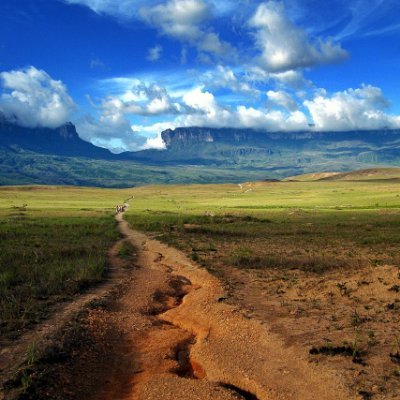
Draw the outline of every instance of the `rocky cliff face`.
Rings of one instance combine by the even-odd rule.
[[[60,137],[67,140],[75,140],[80,139],[75,127],[71,122],[67,122],[66,124],[62,126],[57,129]]]
[[[162,137],[166,145],[166,151],[156,152],[147,151],[135,153],[134,158],[148,161],[152,159],[160,163],[199,164],[214,165],[218,166],[229,165],[237,167],[262,168],[297,168],[303,170],[343,170],[367,168],[373,165],[397,165],[400,161],[400,130],[351,131],[343,132],[317,132],[313,131],[297,132],[273,132],[257,131],[249,129],[222,129],[190,127],[163,131]]]
[[[184,146],[191,145],[199,143],[209,143],[214,141],[214,138],[212,134],[210,129],[204,128],[177,128],[174,130],[170,129],[163,131],[161,135],[163,140],[167,147],[176,146],[174,145]]]
[[[188,128],[177,128],[174,130],[169,129],[161,133],[162,137],[168,149],[174,149],[209,143],[223,143],[235,146],[267,146],[292,147],[301,146],[308,144],[317,146],[322,143],[329,143],[333,144],[343,142],[356,144],[357,146],[363,143],[367,145],[386,145],[392,142],[400,143],[400,130],[353,131],[347,132],[317,132],[313,131],[297,132],[267,132],[248,129],[234,129],[224,128],[220,129],[206,128],[190,127]]]
[[[367,168],[375,166],[391,166],[400,164],[400,130],[361,131],[343,132],[266,132],[247,129],[182,128],[162,132],[162,137],[166,145],[166,150],[148,150],[136,152],[128,152],[117,155],[82,140],[71,122],[55,129],[21,127],[7,120],[0,115],[0,148],[7,152],[16,149],[23,149],[38,153],[99,159],[135,161],[144,164],[164,166],[185,166],[204,165],[219,168],[225,168],[273,171],[279,171],[282,176],[289,169],[291,174],[316,171],[338,171]]]

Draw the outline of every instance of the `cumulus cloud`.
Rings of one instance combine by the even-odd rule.
[[[182,126],[209,126],[213,127],[218,126],[232,126],[232,116],[230,111],[220,106],[216,100],[213,94],[207,91],[203,91],[203,87],[198,87],[186,93],[183,97],[184,104],[189,107],[190,112],[185,115],[178,117],[177,120],[178,124]]]
[[[103,116],[97,119],[90,115],[88,115],[76,121],[77,129],[81,138],[90,142],[98,146],[110,149],[113,153],[118,153],[129,150],[130,151],[134,151],[141,150],[146,143],[146,139],[133,131],[128,120],[124,117],[120,115],[115,118],[106,118]]]
[[[284,130],[284,131],[297,130],[304,130],[309,127],[306,116],[300,111],[285,111],[258,109],[251,107],[240,105],[233,109],[224,107],[219,104],[212,93],[205,91],[200,87],[187,93],[183,98],[184,102],[195,112],[182,116],[179,116],[176,120],[178,126],[226,127],[243,128],[248,128],[273,131]]]
[[[187,93],[183,97],[183,101],[190,107],[195,110],[205,113],[210,113],[215,111],[218,107],[217,103],[213,94],[209,92],[203,92],[202,88],[199,87]]]
[[[315,90],[311,98],[301,103],[295,102],[310,96],[305,92],[303,97],[296,93],[296,97],[286,90],[269,90],[265,92],[267,100],[265,107],[251,106],[236,100],[227,104],[217,98],[208,85],[202,84],[190,88],[186,85],[171,95],[167,89],[158,85],[137,82],[130,88],[119,95],[106,97],[98,107],[100,114],[98,124],[104,128],[101,134],[105,139],[112,132],[119,132],[122,141],[117,144],[133,150],[148,148],[162,149],[164,145],[161,138],[161,132],[168,128],[199,126],[200,127],[229,128],[248,128],[269,131],[306,131],[312,129],[320,131],[391,128],[400,127],[400,117],[388,115],[385,111],[389,105],[379,88],[364,85],[357,89],[350,89],[329,95],[324,89]],[[212,71],[209,78],[220,76],[223,82],[216,82],[214,87],[229,86],[233,88],[244,80],[237,77],[233,71],[223,66]],[[128,122],[132,117],[135,123]],[[244,89],[238,86],[237,90]],[[102,143],[107,143],[104,138]],[[315,125],[311,129],[310,124]],[[117,142],[112,140],[113,145]]]
[[[141,7],[140,14],[144,20],[159,29],[164,33],[173,37],[184,40],[196,40],[201,37],[202,31],[198,26],[208,18],[208,6],[203,0],[172,0],[151,7]]]
[[[281,109],[272,108],[268,109],[239,105],[232,107],[221,105],[213,94],[201,86],[194,88],[183,95],[181,101],[182,113],[177,114],[173,122],[169,123],[168,127],[185,126],[217,127],[248,128],[269,131],[299,131],[310,130],[310,121],[314,124],[314,130],[327,131],[333,131],[363,129],[378,129],[386,127],[393,128],[400,127],[400,116],[392,116],[384,113],[388,104],[379,88],[365,85],[358,89],[350,89],[329,95],[323,90],[318,91],[312,100],[305,101],[300,106],[286,91],[267,91],[268,100]]]
[[[389,105],[380,88],[369,85],[363,85],[359,88],[355,89],[349,89],[341,92],[337,92],[330,96],[323,90],[316,94],[312,100],[308,100],[304,102],[304,106],[308,109],[312,117],[316,130],[330,130],[335,131],[346,130],[367,129],[396,128],[400,127],[400,116],[393,116],[384,112]]]
[[[66,86],[60,81],[54,80],[44,71],[31,66],[25,69],[0,73],[0,80],[3,89],[0,98],[0,110],[8,118],[23,126],[32,127],[43,127],[54,128],[63,124],[69,120],[72,112],[75,108],[75,104],[69,95]]]
[[[195,46],[201,52],[212,54],[218,56],[225,56],[234,51],[228,43],[221,40],[218,34],[204,28],[206,21],[210,19],[212,12],[210,4],[203,0],[171,0],[154,6],[144,6],[140,8],[139,13],[143,20],[160,31],[161,33]]]
[[[182,105],[172,99],[166,89],[156,84],[147,85],[144,83],[140,83],[119,96],[110,96],[103,100],[100,106],[103,118],[119,118],[127,114],[148,116],[163,115],[170,113],[175,114],[182,112]]]
[[[237,92],[250,95],[255,96],[259,95],[260,91],[255,88],[248,82],[242,77],[238,77],[236,73],[230,68],[222,65],[218,65],[218,67],[214,70],[206,72],[201,78],[208,87],[217,88],[224,88],[228,89],[233,92]]]
[[[274,1],[260,4],[250,22],[250,26],[256,29],[255,35],[257,44],[262,53],[259,59],[260,65],[268,71],[277,72],[281,72],[310,67],[321,64],[333,63],[341,61],[347,57],[347,52],[341,48],[340,44],[334,43],[332,39],[324,39],[319,38],[312,40],[304,30],[294,24],[287,16],[284,9],[283,3]]]
[[[161,56],[163,50],[162,46],[158,45],[154,47],[149,49],[147,57],[147,61],[148,60],[153,62],[159,60]]]
[[[268,100],[272,103],[279,106],[291,111],[295,111],[299,108],[295,100],[287,93],[283,91],[277,91],[269,90],[267,93]]]
[[[167,129],[174,129],[178,126],[176,124],[173,120],[172,122],[163,122],[145,126],[143,125],[132,125],[132,130],[139,134],[146,135],[151,135],[146,141],[142,147],[142,149],[156,149],[160,150],[165,149],[166,146],[161,137],[162,132]]]
[[[300,71],[290,70],[282,72],[270,72],[256,65],[253,65],[247,69],[246,76],[246,80],[250,82],[257,83],[272,83],[284,87],[288,87],[296,89],[301,89],[312,86],[312,82],[304,78],[303,73]]]
[[[237,109],[237,127],[242,127],[249,128],[272,131],[299,131],[306,130],[308,126],[307,118],[302,112],[298,111],[286,113],[281,111],[274,110],[270,111],[256,109],[243,106],[239,106]]]
[[[135,151],[150,148],[162,149],[164,145],[160,135],[162,130],[176,127],[175,123],[156,123],[148,125],[131,124],[130,116],[151,117],[164,116],[172,114],[184,113],[186,106],[174,101],[170,96],[166,89],[158,85],[139,82],[128,90],[121,94],[106,97],[98,104],[93,104],[98,110],[98,118],[87,116],[76,122],[81,137],[97,145],[108,148],[112,151],[117,153],[125,150]]]

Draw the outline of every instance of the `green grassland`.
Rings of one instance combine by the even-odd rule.
[[[377,181],[260,182],[243,184],[150,186],[128,189],[104,189],[48,186],[0,187],[0,316],[2,333],[9,335],[47,316],[50,305],[79,293],[87,286],[102,279],[106,271],[106,253],[118,236],[113,216],[115,205],[133,196],[126,217],[133,227],[156,234],[160,239],[183,250],[194,259],[216,273],[221,264],[244,268],[300,268],[313,273],[322,273],[328,269],[387,263],[399,265],[400,221],[400,183],[392,180]]]
[[[400,239],[400,184],[392,181],[366,182],[281,182],[244,184],[241,189],[238,185],[227,185],[156,187],[141,188],[126,217],[132,225],[142,230],[157,234],[160,239],[183,250],[195,260],[214,271],[222,264],[244,268],[299,268],[307,271],[320,273],[333,268],[357,267],[387,263],[400,265],[398,250]]]
[[[30,324],[48,316],[49,306],[79,293],[89,285],[101,280],[105,271],[107,250],[117,238],[114,221],[109,216],[93,214],[89,216],[64,215],[63,217],[33,217],[26,213],[17,213],[0,220],[0,237],[2,241],[0,259],[0,303],[1,331],[6,332],[23,328]]]
[[[88,212],[95,211],[110,212],[119,203],[133,194],[133,190],[125,189],[127,190],[102,189],[82,187],[66,186],[6,186],[0,188],[0,215],[6,215],[24,206],[25,210],[33,215],[38,214],[62,214],[66,212],[80,213],[84,214]]]
[[[118,237],[112,210],[125,193],[105,190],[67,187],[5,187],[0,190],[0,334],[12,337],[22,330],[48,316],[53,305],[61,301],[69,299],[83,291],[86,287],[100,281],[106,273],[107,259],[106,255],[108,250]]]
[[[258,214],[264,210],[286,210],[295,208],[330,211],[335,210],[351,210],[393,208],[400,208],[400,184],[395,182],[382,180],[378,182],[334,182],[321,181],[317,182],[259,182],[243,184],[241,189],[239,185],[230,184],[220,185],[197,185],[151,186],[130,190],[136,197],[131,204],[130,213],[135,211],[158,212],[163,211],[177,212],[181,214],[202,214],[206,211],[211,211],[215,213],[234,212],[253,212]]]
[[[394,180],[400,180],[400,168],[396,167],[391,168],[373,168],[355,171],[347,172],[331,172],[313,173],[294,176],[283,179],[283,181],[297,181],[302,182],[322,180],[337,181],[361,181],[382,180],[386,180],[387,183],[389,179]]]

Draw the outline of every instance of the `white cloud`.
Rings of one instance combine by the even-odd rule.
[[[203,27],[212,15],[212,8],[209,3],[204,0],[170,0],[154,6],[145,6],[139,9],[139,13],[143,20],[164,34],[197,47],[199,51],[217,56],[226,56],[234,51],[228,43],[221,40],[218,34]]]
[[[347,52],[341,48],[340,44],[334,43],[332,39],[323,40],[319,38],[315,40],[311,40],[305,31],[292,23],[286,15],[282,2],[270,1],[259,5],[256,12],[250,21],[250,26],[256,29],[256,41],[258,46],[262,52],[260,59],[260,65],[268,71],[275,72],[281,72],[310,67],[320,64],[333,63],[341,61],[347,57]]]
[[[183,96],[184,103],[193,109],[205,113],[211,113],[215,111],[218,106],[216,102],[215,98],[213,94],[209,92],[203,92],[201,87],[199,87],[187,93]]]
[[[166,146],[161,136],[161,134],[158,134],[151,138],[148,138],[146,142],[143,147],[143,150],[150,149],[155,149],[162,150],[166,148]]]
[[[155,4],[160,3],[160,0],[83,0],[63,0],[67,3],[72,4],[79,4],[87,7],[99,14],[105,14],[120,18],[129,19],[137,16],[138,8]],[[228,14],[236,8],[237,2],[233,0],[205,0],[207,3],[218,16],[223,16]]]
[[[233,51],[231,45],[226,42],[220,40],[219,35],[215,33],[203,33],[202,37],[198,44],[198,49],[203,52],[223,56],[228,54]]]
[[[69,95],[66,86],[60,81],[54,80],[44,71],[31,66],[25,69],[0,73],[0,78],[3,89],[0,99],[0,111],[21,125],[29,127],[45,127],[54,128],[63,124],[68,121],[72,112],[75,108],[75,104]]]
[[[176,127],[176,123],[154,123],[149,125],[131,124],[130,117],[135,116],[144,116],[148,118],[172,114],[185,113],[185,106],[172,100],[166,89],[156,84],[147,84],[131,78],[132,87],[121,94],[109,96],[103,99],[99,105],[94,105],[98,110],[98,119],[88,116],[78,121],[77,125],[81,137],[97,145],[108,148],[115,152],[119,152],[128,150],[134,151],[151,148],[163,149],[164,145],[160,135],[162,130]],[[126,84],[126,80],[122,80],[121,85]]]
[[[161,54],[163,50],[162,46],[155,46],[150,49],[147,55],[147,59],[150,61],[156,61],[160,59],[161,58]]]
[[[298,111],[288,113],[276,110],[268,111],[245,107],[240,105],[237,109],[237,114],[236,116],[238,120],[235,126],[242,128],[249,128],[273,131],[297,131],[306,130],[308,126],[307,118],[302,112]]]
[[[306,80],[301,72],[292,70],[287,70],[287,71],[276,73],[270,73],[270,78],[282,84],[293,87],[294,88],[302,88],[306,86],[311,86],[313,82]]]
[[[180,60],[181,64],[186,64],[187,62],[188,51],[187,48],[183,47],[181,51],[181,56]]]
[[[292,109],[283,111],[258,109],[241,105],[234,108],[226,107],[219,104],[213,93],[205,90],[203,85],[185,92],[180,99],[176,99],[175,108],[176,117],[172,122],[168,122],[149,125],[148,129],[142,125],[133,125],[132,129],[140,133],[156,134],[156,129],[164,129],[182,126],[224,127],[247,128],[270,130],[302,130],[308,128],[307,118],[302,112]],[[136,110],[137,104],[130,103],[127,104],[118,99],[110,98],[103,103],[102,119],[106,122],[110,120],[116,123],[130,114],[143,114],[142,108]],[[169,107],[156,97],[157,102],[153,101],[147,104],[147,110],[152,104],[155,108],[159,107],[153,115],[165,115],[169,113]],[[153,140],[147,141],[147,147],[156,146],[160,148],[160,139],[157,135]]]
[[[202,88],[196,88],[184,96],[184,102],[190,107],[197,112],[178,117],[176,120],[178,126],[226,127],[243,128],[249,128],[274,131],[282,130],[286,131],[291,130],[304,130],[309,128],[306,116],[301,111],[285,112],[274,110],[270,111],[241,105],[237,106],[234,110],[220,106],[211,92],[203,92]]]
[[[283,91],[277,91],[269,90],[267,93],[268,100],[272,103],[291,111],[295,111],[299,108],[295,100],[287,93]]]
[[[120,18],[133,18],[136,14],[138,5],[145,4],[147,0],[117,0],[119,1],[111,0],[63,0],[70,4],[78,4],[83,5],[88,7],[98,14],[105,14]]]
[[[146,126],[140,125],[132,125],[132,130],[138,133],[146,136],[151,135],[146,141],[142,147],[142,149],[158,149],[160,150],[165,149],[166,146],[161,137],[162,132],[167,129],[174,129],[178,126],[173,122],[163,122],[161,123],[157,123],[150,125]]]
[[[97,120],[91,116],[87,116],[76,121],[77,130],[81,138],[90,142],[98,146],[107,148],[116,153],[119,153],[123,151],[134,151],[141,150],[146,142],[147,139],[135,133],[132,129],[128,120],[121,116],[114,118],[107,118],[101,117]]]
[[[97,68],[102,69],[106,68],[106,66],[104,62],[98,58],[93,58],[90,62],[90,68],[95,69]]]
[[[303,73],[300,71],[290,70],[282,72],[270,72],[256,65],[253,65],[247,69],[246,78],[249,82],[259,83],[263,83],[270,82],[278,85],[284,87],[288,87],[298,89],[302,89],[308,86],[312,86],[312,83],[304,78]]]
[[[140,14],[145,21],[159,29],[164,33],[173,37],[184,40],[198,40],[202,35],[199,25],[208,18],[208,6],[203,0],[171,0],[167,2],[159,4],[155,6],[143,7],[140,10]]]
[[[208,87],[217,88],[224,88],[228,89],[232,91],[254,96],[259,96],[260,91],[252,86],[246,81],[244,76],[237,76],[235,72],[230,68],[222,65],[218,65],[217,69],[206,72],[201,78]]]
[[[174,114],[182,112],[182,105],[172,99],[166,89],[156,84],[147,85],[144,83],[140,82],[120,95],[107,96],[102,102],[100,106],[103,118],[110,118],[117,119],[126,115],[140,115],[147,116],[164,115],[169,113]]]
[[[360,0],[352,0],[354,1],[345,2],[344,9],[340,9],[342,16],[346,17],[340,26],[342,26],[341,31],[336,34],[336,38],[340,40],[344,40],[351,37],[364,37],[385,34],[396,31],[400,28],[398,23],[399,3],[395,1],[379,0],[370,0],[367,2]]]
[[[147,57],[147,61],[148,60],[153,62],[158,60],[162,57],[161,56],[163,50],[162,46],[158,45],[154,47],[149,49]]]
[[[303,103],[307,107],[312,117],[316,130],[330,130],[334,131],[364,129],[400,128],[400,116],[395,116],[384,113],[389,104],[380,89],[369,85],[364,85],[357,89],[349,89],[341,92],[337,92],[330,96],[323,90],[319,91],[312,100],[308,100]]]
[[[205,85],[203,74],[197,87],[189,87],[188,81],[171,95],[171,85],[167,84],[168,90],[160,85],[144,83],[132,78],[128,81],[134,86],[127,90],[127,80],[123,80],[120,94],[105,98],[99,107],[100,113],[99,124],[108,127],[109,132],[114,131],[127,132],[122,135],[124,142],[128,143],[129,149],[156,148],[161,149],[164,145],[160,136],[162,131],[169,128],[198,126],[220,128],[248,128],[269,131],[301,131],[313,129],[322,131],[337,130],[369,129],[400,126],[400,117],[387,115],[384,110],[388,105],[380,89],[370,86],[363,86],[358,89],[350,89],[330,95],[323,89],[315,90],[312,99],[297,105],[295,100],[309,98],[309,93],[296,92],[295,97],[283,89],[265,91],[269,103],[265,107],[253,106],[241,102],[239,96],[232,101],[230,96],[217,98],[210,88],[213,85]],[[234,91],[236,85],[247,82],[243,79],[245,75],[237,76],[233,70],[222,66],[204,75],[211,81],[214,77],[215,87],[229,87]],[[132,116],[135,123],[128,126]],[[221,103],[221,98],[225,99],[229,103]],[[315,128],[310,128],[309,123],[314,123]],[[237,86],[237,90],[244,89]],[[132,130],[136,133],[132,137]]]

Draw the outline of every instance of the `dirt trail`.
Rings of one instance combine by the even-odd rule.
[[[117,318],[128,338],[131,347],[129,353],[132,365],[124,370],[124,377],[119,370],[112,373],[108,386],[96,392],[90,400],[133,399],[162,399],[166,400],[195,399],[301,399],[335,400],[357,398],[346,390],[339,376],[335,376],[331,371],[309,363],[306,350],[302,354],[284,345],[283,341],[255,320],[246,319],[234,306],[224,303],[224,291],[219,280],[200,268],[178,251],[131,229],[120,213],[117,217],[120,230],[139,251],[137,263],[141,268],[135,272],[134,284],[116,306]],[[120,383],[126,383],[122,391]]]
[[[94,335],[99,335],[99,342],[106,345],[106,353],[103,359],[92,356],[88,360],[82,356],[78,365],[72,367],[76,374],[60,383],[71,389],[71,393],[41,398],[104,400],[234,400],[243,399],[276,400],[291,399],[303,400],[358,399],[357,395],[348,392],[339,376],[321,365],[317,366],[309,362],[307,348],[302,354],[298,350],[287,346],[282,339],[255,320],[246,318],[237,307],[224,302],[226,295],[220,281],[188,259],[184,254],[177,250],[130,229],[122,214],[117,214],[120,231],[137,250],[136,268],[124,272],[115,246],[109,255],[114,271],[109,282],[84,296],[78,301],[64,307],[62,312],[33,333],[25,335],[15,345],[5,348],[0,355],[1,370],[3,377],[21,363],[31,342],[45,336],[50,338],[72,315],[90,301],[110,292],[116,285],[124,285],[123,294],[112,299],[106,309],[90,312],[90,319]]]
[[[57,305],[52,310],[53,316],[33,329],[22,334],[22,336],[15,340],[4,340],[0,342],[0,400],[6,399],[6,395],[3,390],[4,383],[13,378],[25,361],[30,348],[34,345],[40,345],[41,349],[51,345],[54,339],[54,335],[61,329],[78,313],[86,307],[93,301],[100,299],[107,296],[123,282],[128,276],[128,271],[122,267],[122,262],[117,257],[118,249],[121,241],[118,241],[109,251],[108,257],[113,260],[113,265],[109,268],[107,277],[103,283],[88,290],[85,294],[81,295],[71,302]]]

